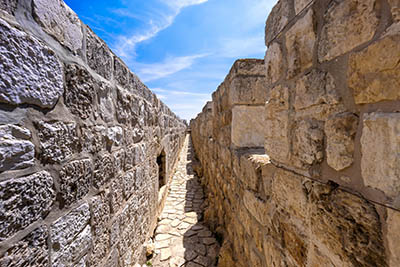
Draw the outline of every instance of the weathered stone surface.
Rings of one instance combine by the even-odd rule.
[[[267,46],[274,40],[288,23],[290,18],[290,6],[289,1],[278,1],[278,2],[274,7],[271,12],[267,20],[265,30],[265,42]]]
[[[400,212],[391,209],[387,209],[388,216],[386,221],[387,223],[387,227],[388,231],[386,235],[388,241],[390,255],[389,253],[389,260],[390,266],[399,266],[400,264],[400,256],[398,252],[400,247]]]
[[[63,93],[63,75],[62,66],[52,50],[34,38],[21,31],[11,27],[8,23],[0,19],[0,102],[7,103],[12,105],[29,104],[36,105],[43,108],[52,108],[57,102],[59,98]]]
[[[281,111],[272,114],[276,117],[267,117],[265,123],[266,132],[265,139],[265,146],[264,144],[266,154],[273,160],[284,163],[289,160],[290,146],[290,137],[289,132],[290,128],[289,121],[289,111]]]
[[[85,159],[74,161],[69,163],[61,169],[60,174],[60,188],[63,201],[66,206],[68,206],[85,196],[89,191],[91,184],[93,171],[92,164],[90,159]]]
[[[306,69],[312,66],[313,54],[314,47],[316,39],[316,36],[314,28],[314,13],[311,8],[304,16],[304,17],[300,19],[290,28],[286,34],[286,48],[288,52],[287,56],[288,64],[288,78],[292,78]]]
[[[44,162],[56,163],[60,163],[73,155],[73,153],[77,151],[78,141],[77,134],[76,123],[72,122],[62,122],[58,121],[54,122],[47,122],[42,121],[35,123],[35,125],[38,131],[38,135],[40,140],[41,150],[40,156]]]
[[[127,199],[132,195],[134,191],[135,179],[136,172],[130,171],[129,170],[122,178],[123,186],[123,190],[125,198],[126,199]]]
[[[116,126],[108,128],[106,138],[107,136],[107,140],[108,144],[117,146],[121,145],[121,144],[123,140],[123,130],[122,128],[118,126]]]
[[[88,225],[90,217],[89,205],[85,203],[59,219],[50,226],[50,239],[52,244],[51,253],[51,266],[74,266],[75,262],[79,261],[80,257],[87,251],[91,244],[92,235],[90,226]]]
[[[10,14],[14,14],[17,8],[18,0],[0,0],[0,9]]]
[[[81,130],[82,133],[80,141],[82,148],[83,151],[88,152],[94,154],[99,152],[104,148],[106,139],[106,134],[107,130],[104,126],[100,125],[96,125],[98,126],[92,126],[82,127]]]
[[[395,23],[400,22],[400,4],[399,0],[389,0],[389,3],[391,7],[392,17]]]
[[[314,69],[309,73],[301,77],[296,83],[296,89],[295,87],[296,94],[294,104],[294,109],[299,110],[309,108],[314,106],[326,104],[329,105],[334,105],[339,103],[339,98],[336,89],[335,83],[333,77],[328,73]]]
[[[128,74],[128,69],[125,65],[119,58],[115,57],[114,58],[114,78],[119,84],[125,88],[127,88],[128,83],[129,79]]]
[[[355,114],[349,113],[344,113],[335,115],[327,120],[325,124],[325,132],[327,139],[327,144],[326,151],[327,161],[328,165],[338,171],[342,170],[348,167],[353,163],[354,157],[354,148],[355,146],[354,141],[357,130],[358,124],[358,118]]]
[[[365,114],[363,120],[364,121],[361,140],[361,151],[362,155],[361,164],[361,170],[365,185],[381,190],[390,197],[395,197],[399,196],[400,188],[400,160],[399,156],[400,146],[399,132],[400,126],[400,113],[376,113]]]
[[[264,126],[265,128],[264,116],[259,115],[264,113],[265,107],[263,106],[235,106],[232,111],[232,128],[231,133],[232,143],[237,147],[263,147],[264,143],[265,131]]]
[[[77,65],[73,64],[74,65],[65,65],[65,70],[66,88],[64,100],[66,105],[70,110],[74,114],[82,118],[83,119],[87,119],[92,114],[96,88],[97,90],[97,86],[93,78],[87,70]]]
[[[5,267],[21,266],[34,267],[34,266],[41,267],[47,267],[49,263],[49,259],[47,241],[48,235],[47,226],[41,226],[29,234],[9,249],[7,251],[0,260],[0,266]]]
[[[112,87],[105,83],[100,83],[100,85],[98,93],[98,102],[99,112],[102,119],[107,123],[114,121],[114,116],[115,112],[112,93],[113,91]]]
[[[302,10],[306,8],[306,6],[312,2],[312,0],[296,0],[294,1],[295,11],[296,15],[300,13]]]
[[[86,51],[86,55],[89,67],[96,71],[99,74],[108,80],[110,80],[112,76],[112,56],[109,49],[105,43],[105,42],[95,35],[93,31],[87,26]]]
[[[8,170],[13,170],[26,168],[32,166],[34,163],[34,144],[30,141],[31,137],[31,133],[28,129],[19,127],[19,126],[8,124],[10,125],[0,125],[0,172]]]
[[[363,1],[357,0],[351,0],[349,1],[341,1],[333,3],[325,15],[325,19],[326,23],[323,28],[318,48],[319,60],[322,61],[330,60],[334,58],[350,51],[360,45],[372,39],[374,35],[379,22],[375,8],[376,4],[376,0],[367,0]]]
[[[123,188],[122,177],[118,177],[111,182],[111,201],[110,203],[112,212],[116,214],[121,207],[124,201],[123,192]]]
[[[400,49],[399,45],[400,39],[400,23],[399,26],[393,25],[384,36],[384,37],[363,50],[350,56],[348,74],[349,79],[348,81],[349,87],[353,89],[356,104],[373,103],[386,100],[399,100],[400,98]]]
[[[77,15],[61,0],[33,0],[33,9],[34,17],[38,23],[42,25],[45,31],[56,39],[62,44],[74,52],[82,49],[83,41],[83,36],[81,28],[81,23]]]
[[[232,81],[230,85],[230,90],[229,94],[230,98],[229,100],[231,105],[238,104],[264,104],[266,97],[266,88],[267,84],[266,81],[265,76],[235,76]]]
[[[55,193],[53,189],[53,179],[49,173],[45,171],[42,171],[31,175],[6,181],[0,183],[0,212],[0,242],[8,238],[17,232],[25,228],[32,223],[47,216],[55,199]]]
[[[95,164],[94,175],[93,180],[93,184],[96,188],[100,188],[102,186],[115,176],[115,172],[113,158],[110,154],[106,153],[106,154],[101,155],[96,159]]]
[[[267,82],[270,83],[275,83],[280,78],[283,73],[283,59],[282,52],[280,47],[280,43],[274,42],[268,49],[265,56],[266,78]]]

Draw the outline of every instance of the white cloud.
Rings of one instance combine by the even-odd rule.
[[[138,75],[143,82],[153,81],[170,75],[178,72],[184,69],[191,67],[196,59],[198,59],[207,56],[207,54],[199,54],[197,55],[186,56],[178,57],[167,57],[164,61],[160,63],[148,64],[140,63],[136,63],[135,66]]]
[[[264,42],[264,36],[261,34],[245,38],[224,38],[220,39],[221,45],[221,50],[218,54],[221,56],[229,58],[243,58],[257,54],[265,52],[266,48]]]
[[[173,8],[180,9],[184,8],[184,7],[201,4],[206,2],[209,0],[162,0],[162,2],[163,2],[169,6]]]

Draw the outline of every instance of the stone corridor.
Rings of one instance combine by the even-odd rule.
[[[165,204],[164,210],[160,216],[154,239],[155,244],[155,255],[151,262],[152,266],[159,266],[161,267],[174,266],[201,267],[216,266],[219,244],[207,227],[203,224],[202,220],[205,202],[203,190],[197,176],[193,170],[192,161],[194,157],[190,136],[187,134],[179,159],[177,166]]]

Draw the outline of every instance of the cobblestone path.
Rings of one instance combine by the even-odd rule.
[[[219,249],[219,245],[207,227],[203,225],[201,221],[203,216],[204,202],[204,197],[203,190],[196,175],[194,174],[192,166],[193,151],[192,150],[190,136],[188,135],[181,153],[176,172],[173,178],[164,209],[159,219],[155,237],[155,247],[156,255],[152,261],[152,266],[176,266],[201,267],[216,266],[216,262]]]

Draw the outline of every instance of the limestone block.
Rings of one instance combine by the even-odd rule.
[[[309,239],[307,235],[295,225],[286,222],[282,222],[280,226],[282,230],[283,240],[283,246],[285,249],[285,253],[287,258],[286,261],[292,263],[288,266],[307,266],[307,260],[309,245]]]
[[[265,125],[263,113],[264,113],[264,106],[235,106],[232,111],[232,128],[231,135],[232,143],[237,147],[263,147],[264,141],[264,127]]]
[[[61,64],[52,50],[46,46],[42,45],[39,41],[21,31],[11,27],[8,23],[0,19],[0,102],[13,105],[30,104],[38,106],[42,108],[52,108],[57,102],[64,90],[63,85],[63,69]]]
[[[281,249],[277,246],[272,238],[268,236],[267,235],[264,239],[263,247],[264,249],[264,254],[266,261],[267,266],[287,266],[285,258],[286,258]]]
[[[300,78],[296,83],[295,88],[296,94],[294,104],[295,109],[298,110],[309,108],[311,107],[325,104],[330,105],[334,105],[339,103],[339,97],[336,91],[335,83],[333,77],[328,73],[314,69],[310,72]]]
[[[313,1],[311,0],[295,0],[294,3],[295,7],[295,11],[296,15],[300,13],[304,8],[307,8],[305,7]]]
[[[286,26],[290,19],[290,6],[289,1],[278,1],[278,2],[273,8],[266,22],[265,33],[265,42],[267,46],[275,39],[283,29]]]
[[[122,123],[126,124],[130,122],[131,116],[131,101],[133,97],[128,91],[118,88],[117,89],[117,97],[116,106],[115,110],[117,119],[119,123]]]
[[[314,14],[312,9],[309,9],[307,13],[300,19],[287,31],[286,36],[286,43],[288,66],[288,78],[292,78],[306,69],[312,66],[313,60],[313,52],[316,39],[316,36],[314,28]]]
[[[244,193],[243,197],[243,201],[244,205],[251,215],[263,226],[267,226],[272,222],[270,222],[273,212],[274,206],[269,203],[262,200],[256,197],[256,195],[252,192],[248,190],[245,190]]]
[[[353,93],[356,104],[373,103],[386,100],[400,100],[400,63],[400,48],[399,44],[400,40],[400,24],[398,25],[393,25],[381,39],[369,46],[362,51],[351,55],[349,60],[348,77],[348,86],[353,89]]]
[[[112,56],[108,47],[89,27],[86,27],[87,31],[86,46],[86,54],[87,60],[89,67],[96,71],[99,74],[105,78],[105,79],[110,80],[113,72],[112,67]]]
[[[381,190],[388,196],[393,198],[400,195],[400,160],[399,156],[400,146],[399,132],[400,128],[400,113],[378,113],[365,114],[363,119],[364,123],[361,140],[361,150],[362,154],[361,165],[361,170],[365,185]]]
[[[120,209],[122,205],[124,200],[123,193],[123,187],[122,178],[120,177],[116,177],[118,178],[112,180],[110,187],[111,191],[111,196],[110,200],[111,210],[113,213],[117,213],[119,209]]]
[[[325,132],[327,139],[327,145],[326,149],[327,161],[328,165],[338,171],[342,170],[348,167],[353,163],[354,151],[354,142],[355,136],[357,132],[358,122],[358,117],[351,113],[343,113],[332,116],[328,119],[325,124]]]
[[[125,151],[122,149],[117,151],[113,154],[115,170],[116,174],[120,173],[124,170],[125,158]]]
[[[92,114],[93,110],[96,87],[95,82],[93,78],[86,69],[77,65],[73,64],[65,66],[66,89],[64,99],[66,106],[70,109],[71,113],[77,115],[83,119],[87,119]]]
[[[264,68],[264,64],[263,60],[259,59],[238,59],[234,64],[231,70],[231,74],[236,75],[242,75],[246,76],[251,75],[255,75],[264,76],[265,74]]]
[[[0,0],[0,10],[2,10],[8,13],[13,15],[17,8],[18,0]]]
[[[104,126],[100,125],[95,125],[97,126],[85,126],[81,127],[81,138],[80,142],[82,146],[82,150],[93,154],[100,152],[105,146],[105,143],[107,130]]]
[[[32,223],[40,219],[44,219],[50,211],[51,208],[55,199],[55,193],[53,189],[53,179],[49,173],[45,171],[43,171],[24,177],[8,180],[0,183],[0,212],[0,216],[2,219],[0,222],[0,241],[3,241],[19,231],[22,230]],[[9,197],[11,196],[19,196],[17,197]]]
[[[122,61],[122,60],[116,57],[114,57],[114,78],[122,87],[127,88],[128,82],[128,74],[129,70],[128,69]]]
[[[134,192],[135,177],[136,173],[132,171],[128,171],[122,178],[123,188],[125,199],[128,199]]]
[[[294,163],[297,167],[306,169],[315,164],[322,162],[324,154],[323,152],[324,148],[323,142],[324,140],[324,133],[322,127],[318,121],[314,120],[301,120],[296,123],[294,130],[293,145],[293,159]]]
[[[114,90],[108,84],[104,83],[100,83],[98,94],[98,103],[99,111],[100,115],[104,122],[109,123],[113,121],[114,119],[115,110],[113,101],[113,97],[112,93]]]
[[[400,256],[398,252],[399,252],[400,246],[400,212],[391,209],[387,209],[388,216],[386,221],[388,230],[387,231],[386,237],[388,241],[389,249],[389,266],[393,267],[395,266],[399,266],[400,264]]]
[[[112,155],[108,154],[109,153],[105,153],[103,154],[98,156],[98,157],[95,161],[95,166],[93,180],[93,185],[97,188],[99,188],[105,184],[114,177],[115,173],[114,164]]]
[[[326,247],[327,256],[332,259],[337,258],[341,260],[340,264],[335,266],[366,266],[370,265],[379,266],[387,266],[387,260],[385,255],[381,225],[378,213],[373,205],[362,198],[327,185],[314,184],[311,189],[310,195],[311,201],[311,208],[310,221],[312,235],[314,236],[313,240],[320,249]]]
[[[274,112],[275,117],[267,117],[265,121],[265,143],[264,145],[266,154],[271,158],[271,160],[280,162],[284,163],[288,162],[290,154],[290,137],[289,132],[290,128],[289,121],[289,111],[282,111],[280,112]]]
[[[34,165],[34,160],[35,148],[32,142],[30,141],[31,137],[31,133],[28,129],[19,127],[19,126],[8,124],[10,125],[0,125],[0,172],[9,170],[13,170],[26,168]]]
[[[109,145],[119,146],[122,144],[123,140],[123,131],[122,127],[116,126],[108,128],[106,138]]]
[[[240,157],[240,168],[241,172],[239,176],[245,186],[249,188],[250,190],[257,191],[262,179],[261,173],[261,169],[266,165],[270,163],[268,155],[262,154],[249,153]]]
[[[89,204],[85,203],[70,212],[57,220],[50,227],[50,239],[52,244],[51,251],[51,266],[57,267],[70,266],[74,266],[75,262],[79,261],[81,255],[88,250],[91,244],[92,235],[90,226],[88,225],[90,218]]]
[[[43,161],[53,163],[60,163],[73,155],[73,153],[77,151],[77,146],[78,141],[77,134],[76,123],[72,122],[62,122],[58,121],[52,122],[47,122],[42,121],[35,123],[40,141],[41,151],[40,155]]]
[[[109,222],[111,218],[110,213],[111,215],[110,204],[110,197],[109,193],[102,192],[99,196],[97,196],[91,199],[90,203],[91,217],[91,224],[93,228],[93,232],[95,236],[99,236],[108,228]]]
[[[266,81],[269,83],[274,83],[279,80],[283,72],[283,59],[282,52],[280,46],[277,42],[273,42],[270,46],[266,52],[265,59],[266,77]]]
[[[94,237],[93,238],[92,249],[90,254],[89,261],[92,266],[95,266],[100,263],[106,258],[108,253],[110,249],[110,238],[109,231],[106,230],[98,236]],[[83,267],[87,266],[83,265]]]
[[[65,205],[69,206],[76,201],[84,197],[89,191],[91,185],[92,179],[93,170],[92,165],[90,159],[83,159],[70,162],[61,169],[60,174],[60,185],[61,195]]]
[[[389,3],[391,7],[392,17],[395,23],[396,23],[400,22],[400,1],[398,0],[389,0]]]
[[[47,267],[49,263],[49,259],[47,242],[48,232],[46,226],[41,226],[29,234],[20,241],[15,244],[9,249],[5,253],[0,260],[0,266],[5,267],[21,266],[34,267]]]
[[[239,104],[264,104],[266,99],[266,88],[267,84],[265,76],[235,76],[230,84],[229,99],[230,105]]]
[[[376,1],[374,0],[352,0],[348,1],[340,1],[333,3],[325,15],[325,19],[326,23],[322,30],[321,37],[318,48],[319,61],[324,61],[332,59],[348,52],[360,45],[372,39],[374,35],[379,22],[375,9]]]
[[[33,0],[33,12],[35,20],[43,27],[45,31],[59,41],[63,45],[70,49],[71,51],[76,52],[82,49],[83,42],[82,25],[77,15],[61,0]]]

